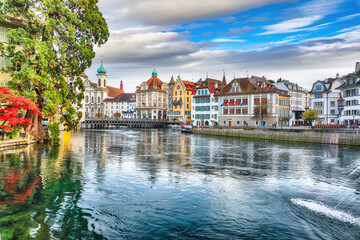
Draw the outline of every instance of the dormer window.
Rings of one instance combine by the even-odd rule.
[[[322,89],[322,85],[316,85],[316,87],[315,87],[317,91],[321,91]]]
[[[153,89],[157,89],[157,85],[155,83],[153,86]]]

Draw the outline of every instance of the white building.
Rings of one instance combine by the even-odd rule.
[[[194,126],[214,126],[218,124],[219,108],[219,99],[218,95],[222,89],[226,84],[226,80],[224,75],[225,85],[219,80],[208,78],[201,82],[199,82],[200,86],[199,85],[197,89],[195,95],[191,96],[192,105],[191,114],[191,121]]]
[[[344,83],[344,80],[337,76],[336,78],[329,78],[322,81],[318,81],[314,83],[310,92],[311,96],[311,108],[315,110],[319,118],[314,122],[317,124],[335,124],[339,123],[339,117],[338,100],[340,96],[340,89],[336,89]]]
[[[341,113],[340,118],[340,123],[344,125],[349,126],[358,125],[360,122],[360,62],[357,62],[356,65],[355,72],[347,75],[342,78],[344,83],[336,89],[341,90],[341,95],[339,99],[338,99],[340,104],[339,108]]]
[[[85,111],[83,115],[85,118],[106,117],[105,106],[104,99],[112,99],[125,92],[122,89],[113,87],[107,86],[106,81],[107,79],[106,70],[101,63],[101,66],[97,69],[98,74],[96,75],[97,79],[96,83],[91,82],[85,74],[81,76],[84,82],[85,90],[84,94],[85,96],[83,105],[85,109],[83,110]]]
[[[135,93],[123,93],[114,98],[109,98],[104,100],[105,104],[105,115],[112,118],[120,117],[123,118],[133,118],[134,116],[134,109],[135,107],[129,104],[131,99],[135,99],[136,98]],[[132,107],[134,108],[131,112],[130,109]]]
[[[301,125],[305,123],[302,119],[303,113],[309,109],[310,107],[310,94],[297,84],[291,82],[287,80],[282,80],[282,81],[274,84],[277,88],[284,91],[288,91],[288,92],[290,96],[290,111],[291,115],[290,124],[293,125]]]

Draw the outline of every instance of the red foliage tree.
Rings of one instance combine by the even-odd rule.
[[[38,115],[41,113],[34,103],[27,99],[23,97],[14,95],[8,88],[4,87],[0,87],[0,129],[5,131],[9,131],[13,130],[13,126],[20,125],[31,125],[31,120],[21,116],[21,111],[31,111],[35,114]]]

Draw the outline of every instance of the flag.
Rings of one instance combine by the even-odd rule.
[[[236,100],[233,104],[235,107],[237,104]]]
[[[229,106],[230,104],[230,102],[228,102],[227,101],[226,106]]]
[[[241,106],[245,103],[243,102],[239,105]]]
[[[224,104],[223,102],[220,106],[222,107]]]

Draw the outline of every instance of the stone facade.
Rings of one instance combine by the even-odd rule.
[[[136,118],[155,119],[166,119],[167,115],[168,85],[160,80],[157,76],[157,72],[154,70],[152,73],[152,77],[147,81],[143,82],[140,86],[136,91]]]

